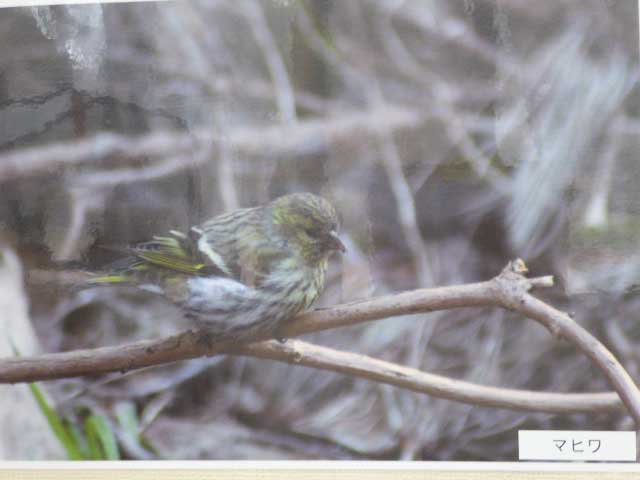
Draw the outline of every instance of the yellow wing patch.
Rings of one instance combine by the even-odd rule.
[[[131,277],[124,275],[112,274],[114,275],[108,275],[98,276],[87,280],[87,284],[110,284],[127,283],[131,281]]]
[[[171,252],[171,253],[159,251],[135,251],[136,256],[152,264],[187,274],[199,274],[197,273],[207,265],[201,262],[196,263],[187,258],[183,255],[178,256]]]

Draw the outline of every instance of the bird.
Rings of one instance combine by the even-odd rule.
[[[152,240],[137,244],[125,249],[126,255],[112,263],[107,272],[93,277],[88,283],[95,285],[130,285],[162,296],[174,304],[212,340],[248,341],[259,337],[284,339],[280,332],[283,324],[302,311],[309,309],[323,291],[329,258],[336,252],[344,253],[346,249],[338,234],[338,215],[332,204],[322,197],[303,191],[282,196],[264,205],[238,209],[215,217],[186,231],[170,230],[166,236],[154,236]]]

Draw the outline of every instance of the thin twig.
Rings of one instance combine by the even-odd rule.
[[[614,392],[581,394],[569,394],[541,392],[492,387],[453,379],[361,355],[320,346],[297,340],[288,340],[285,345],[277,341],[269,341],[250,344],[239,348],[234,353],[337,372],[352,376],[392,385],[418,392],[455,401],[496,408],[552,413],[604,412],[619,411],[625,407]]]
[[[404,237],[412,256],[416,270],[418,284],[422,286],[432,284],[434,277],[432,269],[430,265],[428,252],[420,231],[416,207],[410,187],[406,178],[397,148],[391,132],[385,130],[381,130],[378,137],[381,148],[382,162],[395,199],[396,212],[399,219]],[[377,92],[378,100],[382,103],[381,93]]]
[[[261,50],[274,85],[279,112],[283,123],[289,124],[296,121],[296,103],[292,85],[284,61],[280,52],[278,46],[268,25],[260,2],[252,1],[247,1],[242,4],[245,15],[250,25],[257,44]]]

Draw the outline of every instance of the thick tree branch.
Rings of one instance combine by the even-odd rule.
[[[527,293],[530,288],[552,285],[551,277],[528,279],[522,275],[527,272],[524,263],[518,260],[510,263],[499,276],[489,281],[456,286],[417,290],[378,298],[372,300],[309,312],[299,316],[282,331],[287,337],[399,315],[467,307],[502,307],[518,312],[541,323],[553,333],[570,341],[591,359],[606,376],[638,425],[640,425],[640,392],[631,378],[615,358],[602,344],[566,315]],[[198,333],[189,331],[168,338],[138,342],[128,345],[50,354],[37,357],[0,360],[0,383],[13,383],[122,371],[197,357],[222,353],[252,355],[299,363],[361,376],[419,391],[426,391],[453,399],[455,395],[449,391],[443,393],[436,383],[428,383],[429,374],[398,366],[389,367],[387,363],[343,352],[335,352],[319,347],[302,344],[306,349],[300,357],[300,342],[278,349],[273,342],[258,342],[242,345],[232,342],[222,342],[206,345]],[[475,386],[474,394],[468,395],[468,383],[455,399],[486,405],[496,399],[493,394],[499,395],[488,387]],[[615,408],[610,396],[594,398],[579,400],[571,411],[585,411],[587,402],[593,402],[594,410]],[[524,397],[532,392],[511,392],[504,401],[492,405],[510,408],[525,408]],[[543,411],[570,411],[567,405],[556,403],[558,398],[553,398],[544,406]],[[289,350],[297,347],[299,353],[292,356]],[[408,371],[409,377],[402,376]]]

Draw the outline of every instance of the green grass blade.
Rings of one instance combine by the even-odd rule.
[[[91,458],[91,454],[88,447],[87,440],[78,425],[67,418],[62,421],[71,437],[72,437],[75,444],[79,450],[81,454],[83,459],[87,460]]]
[[[90,450],[94,459],[120,460],[120,455],[116,440],[114,435],[106,420],[103,416],[93,414],[86,419],[85,427]]]
[[[81,460],[84,458],[74,436],[65,428],[63,420],[50,405],[44,393],[36,383],[31,383],[29,386],[40,409],[48,421],[50,427],[67,452],[69,459],[74,460]]]

